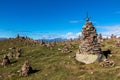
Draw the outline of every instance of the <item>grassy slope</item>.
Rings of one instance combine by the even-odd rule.
[[[8,77],[0,78],[2,80],[120,80],[120,48],[118,48],[114,47],[115,42],[111,42],[105,41],[104,43],[104,47],[103,45],[102,49],[105,50],[109,48],[112,49],[113,53],[115,53],[110,59],[114,60],[116,64],[114,67],[105,68],[100,66],[99,67],[99,63],[88,64],[88,65],[78,62],[73,58],[70,56],[74,55],[76,50],[77,50],[78,46],[78,45],[73,42],[72,44],[74,44],[75,48],[74,46],[73,52],[67,54],[63,54],[59,51],[56,49],[64,47],[60,43],[52,50],[49,49],[49,48],[38,46],[40,45],[34,46],[25,46],[25,42],[20,42],[17,40],[6,40],[4,41],[0,41],[0,50],[3,49],[4,49],[8,51],[0,51],[0,59],[2,59],[3,55],[8,53],[11,50],[7,49],[14,46],[21,47],[22,49],[22,57],[19,59],[18,60],[14,59],[11,60],[11,64],[6,66],[7,67],[0,66],[0,73],[5,74],[13,74],[13,76],[12,77]],[[31,74],[27,77],[22,77],[18,76],[18,75],[17,71],[19,70],[26,59],[29,60],[30,64],[33,68],[35,70],[39,70],[35,73]],[[16,53],[15,50],[14,53]]]

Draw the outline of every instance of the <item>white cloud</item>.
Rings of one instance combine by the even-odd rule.
[[[97,26],[95,27],[99,30],[98,35],[100,32],[103,36],[104,37],[110,37],[112,33],[113,34],[117,36],[117,37],[120,36],[120,25],[114,25],[112,26]],[[65,34],[57,34],[59,33],[53,34],[55,33],[51,34],[48,33],[44,34],[39,35],[41,34],[37,35],[37,37],[35,34],[34,37],[36,36],[37,39],[38,38],[50,39],[59,38],[64,38],[68,39],[73,38],[71,39],[78,38],[79,34],[81,36],[82,35],[81,32],[76,33],[70,32],[69,32]]]
[[[81,32],[75,33],[69,32],[64,35],[61,36],[68,39],[73,38],[71,39],[78,38],[79,35],[81,35]]]
[[[67,32],[66,34],[62,34],[56,33],[57,34],[53,33],[52,34],[48,33],[36,35],[34,35],[34,38],[36,36],[36,38],[41,38],[48,39],[61,38],[68,38],[66,39],[74,38],[72,39],[77,38],[78,38],[79,34],[81,36],[82,35],[81,32],[74,33],[72,32]],[[103,36],[104,37],[110,37],[112,33],[113,34],[117,36],[117,37],[120,36],[120,25],[114,25],[112,26],[97,26],[95,27],[99,30],[98,35],[100,32]]]
[[[68,22],[73,23],[78,23],[84,20],[72,20]]]
[[[79,35],[81,35],[81,32],[75,33],[69,32],[65,34],[56,34],[58,33],[54,34],[44,34],[34,35],[34,39],[49,39],[60,38],[71,39],[69,38],[75,39],[73,38],[78,38]],[[33,37],[33,35],[30,36]]]
[[[114,25],[112,26],[98,26],[96,27],[100,29],[104,32],[100,32],[98,33],[103,33],[101,34],[105,37],[110,37],[112,33],[113,34],[116,35],[118,38],[120,35],[120,25]]]

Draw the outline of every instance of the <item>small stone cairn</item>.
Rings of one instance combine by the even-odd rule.
[[[30,66],[28,61],[25,61],[20,71],[20,76],[28,76],[31,72],[32,74],[32,70],[33,71],[31,66]]]
[[[111,39],[112,41],[116,41],[116,36],[113,34],[111,34]]]
[[[60,51],[63,53],[69,53],[70,51],[68,47],[69,46],[64,46],[62,50]]]
[[[4,55],[1,65],[4,66],[10,64],[10,61],[7,55]]]
[[[14,56],[13,52],[9,52],[7,56],[10,58],[8,59],[13,59],[14,57]]]
[[[103,67],[113,67],[115,65],[114,61],[108,59],[104,59],[103,62],[102,62],[99,64]]]
[[[21,53],[22,49],[20,48],[19,48],[15,51],[17,52],[16,55],[16,59],[20,58],[21,57]]]
[[[98,34],[97,38],[98,40],[98,42],[100,45],[103,41],[102,34]]]

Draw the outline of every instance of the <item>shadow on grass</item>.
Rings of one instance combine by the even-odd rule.
[[[109,55],[110,53],[111,55],[111,50],[109,49],[105,51],[102,51],[102,53],[105,57],[107,59]]]
[[[34,69],[36,70],[32,70],[31,75],[32,73],[36,73],[42,70],[38,70]]]
[[[13,64],[18,62],[16,59],[15,61],[11,61],[10,64]]]

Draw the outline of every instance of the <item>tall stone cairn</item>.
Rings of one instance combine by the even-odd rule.
[[[81,62],[83,62],[87,64],[92,63],[96,61],[100,58],[101,53],[101,49],[100,44],[98,41],[97,35],[98,36],[95,28],[92,23],[91,21],[90,23],[88,16],[87,16],[85,25],[83,26],[82,31],[82,35],[81,44],[79,46],[79,54],[77,51],[76,55],[76,59]]]
[[[96,30],[92,23],[93,22],[85,22],[87,23],[83,26],[82,35],[82,42],[80,46],[80,53],[85,54],[100,54],[101,52],[100,44],[98,43],[97,34]]]

